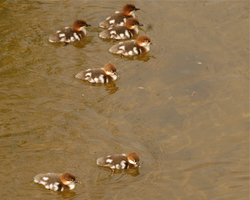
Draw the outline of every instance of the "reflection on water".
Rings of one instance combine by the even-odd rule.
[[[81,84],[90,85],[93,87],[98,87],[105,88],[105,91],[109,92],[107,93],[109,94],[113,94],[117,92],[119,88],[120,87],[117,87],[115,82],[113,82],[105,84],[92,84],[87,81],[83,81],[81,80],[79,81],[83,83]],[[84,96],[84,93],[82,93],[82,96]]]
[[[92,44],[94,40],[94,39],[93,35],[92,37],[88,37],[88,34],[87,36],[78,42],[74,43],[73,46],[77,48],[82,49],[86,47],[88,45]]]
[[[245,1],[211,1],[207,2],[193,1],[132,1],[140,10],[135,13],[140,22],[146,25],[139,32],[148,35],[155,44],[148,53],[133,57],[122,57],[111,54],[107,51],[116,41],[103,41],[97,36],[102,30],[98,25],[105,17],[122,7],[127,2],[123,1],[45,1],[23,1],[17,4],[12,1],[1,2],[1,49],[0,132],[0,179],[3,187],[0,193],[2,199],[27,199],[27,196],[42,199],[115,199],[127,198],[136,199],[247,199],[249,192],[249,79],[249,3]],[[83,182],[72,191],[63,193],[52,193],[32,182],[35,174],[47,172],[58,172],[71,171]],[[112,177],[109,169],[101,168],[96,165],[97,155],[121,153],[135,151],[139,153],[142,165],[139,170],[117,171]],[[84,19],[93,26],[87,28],[87,37],[77,43],[68,45],[48,43],[48,38],[56,29],[71,24],[76,19]],[[92,86],[87,82],[79,81],[73,77],[80,71],[101,66],[111,61],[117,67],[119,76],[117,81],[109,84]]]
[[[116,83],[114,82],[115,83],[110,83],[105,85],[106,89],[105,89],[109,94],[113,94],[117,92],[119,88],[120,87],[116,87]]]
[[[105,181],[110,179],[114,176],[120,176],[120,178],[122,174],[122,176],[131,175],[133,177],[139,176],[140,175],[139,170],[138,168],[133,169],[121,170],[117,170],[112,174],[111,170],[107,168],[102,167],[98,167],[101,171],[105,171],[107,173],[101,172],[99,173],[97,178],[97,182]]]
[[[137,56],[131,56],[133,57],[127,56],[121,56],[113,55],[117,58],[122,59],[126,59],[130,61],[136,60],[146,62],[150,60],[151,59],[155,59],[155,57],[151,55],[149,54],[151,53],[146,52],[148,53],[141,54]]]

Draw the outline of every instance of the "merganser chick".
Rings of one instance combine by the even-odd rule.
[[[116,72],[117,69],[116,68],[112,63],[109,63],[105,65],[104,68],[98,69],[89,69],[85,71],[79,72],[79,73],[75,75],[75,78],[88,81],[93,84],[96,84],[101,83],[99,84],[108,83],[114,81],[118,78],[118,76]]]
[[[125,23],[128,18],[132,17],[134,18],[135,16],[133,12],[137,10],[141,10],[138,8],[136,8],[134,4],[127,4],[123,6],[122,12],[116,11],[115,13],[108,17],[103,21],[99,24],[101,28],[109,28],[111,26],[124,26]]]
[[[39,174],[34,177],[34,182],[37,183],[44,185],[46,189],[52,190],[55,191],[62,191],[71,190],[75,188],[75,183],[80,183],[80,182],[76,180],[74,175],[68,172],[65,172],[62,174],[53,173]]]
[[[126,20],[125,26],[113,26],[106,30],[102,31],[99,35],[100,38],[107,39],[115,39],[119,40],[124,39],[129,39],[131,38],[139,33],[138,26],[143,26],[143,24],[140,24],[138,20],[135,18],[130,18]]]
[[[97,165],[101,166],[108,167],[114,172],[115,169],[120,170],[129,169],[134,168],[140,166],[139,159],[139,155],[135,152],[130,152],[128,155],[124,154],[118,154],[110,155],[103,157],[97,159]]]
[[[132,56],[141,54],[149,51],[150,49],[150,45],[152,44],[149,37],[145,35],[141,35],[135,40],[133,40],[121,42],[113,46],[109,49],[109,52],[115,54],[120,54],[126,56]]]
[[[53,43],[62,42],[66,43],[64,44],[66,45],[69,43],[77,41],[79,41],[84,37],[85,37],[87,33],[85,29],[88,26],[92,26],[88,24],[83,20],[76,20],[73,24],[72,28],[67,27],[63,28],[65,29],[59,30],[57,32],[50,36],[49,41]]]

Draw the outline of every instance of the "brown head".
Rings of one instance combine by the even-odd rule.
[[[133,165],[134,165],[134,167],[140,166],[139,159],[139,155],[135,152],[130,152],[127,156],[128,162]]]
[[[88,26],[92,26],[88,24],[83,20],[76,20],[73,24],[73,29],[77,31],[80,31],[84,28]]]
[[[143,47],[148,46],[151,44],[152,44],[149,37],[145,35],[142,35],[138,36],[138,37],[136,41],[139,46],[145,46]]]
[[[115,66],[111,63],[109,63],[104,66],[104,70],[105,74],[112,76],[112,75],[116,74],[116,70],[117,70]]]
[[[138,20],[139,19],[134,18],[130,18],[128,19],[127,19],[125,24],[128,29],[134,29],[134,28],[139,26],[143,26],[143,24],[140,24]]]
[[[60,178],[61,182],[65,185],[69,185],[73,183],[80,183],[80,182],[76,180],[74,175],[68,172],[64,172],[61,176]]]
[[[139,8],[136,8],[134,4],[128,4],[124,5],[124,6],[122,10],[122,13],[127,16],[131,16],[133,12],[133,11],[140,10]]]

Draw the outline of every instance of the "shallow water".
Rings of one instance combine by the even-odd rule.
[[[140,34],[149,35],[154,45],[149,53],[131,58],[121,58],[109,53],[108,48],[115,42],[98,39],[98,33],[103,30],[97,26],[106,16],[121,8],[128,1],[24,1],[9,0],[0,2],[1,61],[0,70],[0,104],[1,108],[0,123],[0,180],[2,187],[0,191],[1,199],[148,199],[248,199],[249,195],[249,1],[130,1],[142,10],[135,13],[140,22],[146,25],[140,29]],[[34,183],[32,178],[39,173],[68,171],[74,173],[82,183],[71,192],[53,193]],[[96,158],[113,153],[128,153],[137,150],[141,159],[141,169],[115,173],[112,177],[109,170],[96,166]],[[87,28],[88,36],[78,43],[64,47],[60,44],[50,44],[47,39],[55,31],[63,27],[71,25],[75,19],[83,19],[92,26]],[[103,66],[110,61],[117,67],[120,77],[115,83],[102,86],[94,86],[74,78],[75,74],[85,69]]]

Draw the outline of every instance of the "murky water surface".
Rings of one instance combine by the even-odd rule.
[[[26,1],[7,0],[0,3],[0,33],[1,37],[0,50],[1,61],[0,70],[0,162],[1,199],[123,199],[249,199],[249,1],[129,1],[140,8],[136,13],[137,19],[146,26],[140,28],[140,33],[150,36],[154,44],[149,53],[134,58],[121,58],[109,53],[108,48],[115,42],[98,39],[98,33],[103,30],[97,26],[107,15],[121,9],[127,1],[70,0],[66,1]],[[74,173],[82,183],[71,192],[53,193],[34,183],[32,178],[39,173],[68,171]],[[142,166],[139,171],[131,170],[117,173],[111,176],[110,170],[96,166],[96,158],[113,153],[127,153],[133,150],[139,153]],[[88,36],[77,44],[64,47],[60,44],[50,44],[47,39],[55,31],[63,27],[71,25],[75,19],[83,19],[92,26],[87,28]],[[110,61],[118,68],[120,76],[116,83],[103,86],[94,86],[74,78],[75,74],[84,69],[102,67]]]

